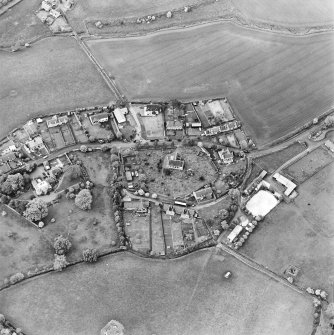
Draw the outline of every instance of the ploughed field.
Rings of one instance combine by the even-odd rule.
[[[283,25],[299,26],[322,25],[332,23],[334,23],[334,2],[330,0],[281,0],[270,1],[266,0],[232,0],[233,5],[241,12],[243,16],[252,20],[268,22]]]
[[[32,47],[16,53],[0,53],[0,138],[4,137],[9,131],[35,116],[42,114],[49,114],[76,108],[108,103],[111,100],[116,100],[96,69],[74,39],[69,37],[55,37],[44,39],[36,43]]]
[[[13,323],[19,325],[27,334],[70,335],[75,334],[88,335],[99,334],[101,328],[113,318],[124,324],[126,334],[133,335],[155,334],[164,335],[214,335],[220,333],[228,335],[256,335],[260,334],[273,335],[290,334],[299,335],[310,334],[312,329],[312,304],[310,299],[248,267],[228,255],[216,255],[215,250],[199,251],[178,260],[149,260],[125,253],[105,257],[94,264],[82,264],[65,269],[62,273],[50,273],[22,283],[0,292],[1,310]],[[223,279],[223,274],[227,271],[232,271],[232,276],[229,280]]]
[[[128,98],[135,100],[166,100],[174,98],[193,100],[203,98],[227,96],[233,108],[239,115],[258,145],[270,142],[285,135],[327,110],[333,105],[334,71],[334,54],[333,33],[320,34],[304,37],[298,37],[248,30],[229,23],[216,23],[177,31],[162,32],[146,36],[117,39],[87,40],[88,45],[103,67],[115,77],[117,83],[121,86]]]

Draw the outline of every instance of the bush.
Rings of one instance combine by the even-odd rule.
[[[9,278],[10,283],[13,284],[14,284],[23,280],[24,279],[24,275],[21,273],[17,273],[13,275]]]
[[[75,203],[79,208],[83,210],[87,210],[91,208],[92,201],[92,197],[91,193],[88,189],[84,189],[80,191],[75,198]]]
[[[88,249],[90,248],[83,250],[83,260],[90,263],[95,262],[97,261],[98,257],[96,249]]]
[[[64,235],[59,235],[61,236],[56,237],[54,241],[54,247],[56,254],[61,255],[67,254],[72,245],[69,239],[63,236]]]
[[[39,198],[36,198],[30,201],[29,201],[26,207],[26,209],[23,213],[24,217],[31,221],[38,221],[47,216],[48,214],[48,207],[46,202]]]
[[[62,271],[68,264],[67,260],[65,255],[61,255],[55,254],[55,258],[53,266],[53,269],[56,271]]]

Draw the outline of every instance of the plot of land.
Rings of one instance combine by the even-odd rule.
[[[303,0],[279,0],[272,2],[265,0],[257,0],[253,1],[243,0],[232,0],[232,2],[239,11],[246,17],[252,20],[266,21],[267,22],[280,24],[298,26],[296,25],[306,26],[333,23],[334,2],[330,0],[321,1],[321,5],[317,0],[309,0],[306,2]]]
[[[160,114],[154,117],[139,117],[140,122],[143,126],[144,130],[144,136],[148,139],[164,138],[164,121],[162,113],[160,113]]]
[[[333,155],[329,151],[326,147],[319,147],[311,152],[311,153],[305,156],[285,169],[284,172],[290,176],[299,183],[302,183],[319,171],[327,165],[332,163],[334,159]]]
[[[268,334],[272,335],[293,334],[299,335],[310,334],[312,327],[312,305],[311,300],[249,268],[227,255],[215,255],[210,251],[201,251],[178,260],[168,261],[152,261],[136,257],[126,253],[106,257],[93,264],[80,264],[61,273],[52,273],[18,285],[0,293],[2,312],[27,332],[38,335],[75,334],[87,335],[98,334],[101,328],[112,319],[119,320],[125,327],[126,333],[130,335],[145,335],[149,334],[170,335],[214,335],[221,333],[228,335],[249,335]],[[234,274],[230,281],[223,281],[222,276],[225,271],[230,271]],[[71,312],[64,314],[64,307]]]
[[[137,100],[166,100],[173,98],[192,100],[208,97],[228,97],[234,111],[239,115],[254,139],[261,145],[287,134],[328,109],[333,105],[334,70],[332,34],[321,34],[301,38],[248,30],[226,23],[217,23],[210,25],[171,32],[165,32],[137,38],[105,40],[91,40],[87,43],[104,68],[115,76],[129,98]]]
[[[49,114],[70,109],[108,103],[115,98],[93,65],[74,39],[69,37],[54,37],[41,40],[28,49],[17,53],[1,53],[0,58],[0,111],[1,122],[0,127],[0,138],[6,135],[9,131],[35,116],[42,114]]]
[[[152,238],[152,249],[153,253],[158,254],[164,254],[165,252],[165,244],[163,232],[161,216],[160,212],[160,208],[159,206],[151,205],[151,216]]]
[[[267,266],[274,271],[282,274],[288,265],[295,265],[301,269],[298,283],[305,286],[321,287],[330,292],[331,288],[331,281],[334,277],[334,234],[333,223],[334,211],[333,206],[334,196],[333,163],[313,176],[298,188],[299,195],[295,200],[295,204],[281,204],[274,209],[258,227],[246,244],[242,247],[241,251],[257,261]]]
[[[254,162],[257,166],[267,171],[267,172],[272,173],[286,162],[293,158],[297,155],[306,150],[305,146],[299,143],[295,143],[282,150],[274,152],[271,154],[260,157],[255,159]]]

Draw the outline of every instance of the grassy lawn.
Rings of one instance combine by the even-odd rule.
[[[176,197],[183,197],[191,192],[200,188],[206,184],[213,181],[216,176],[215,171],[208,160],[204,157],[197,156],[198,148],[196,147],[181,147],[177,149],[177,151],[185,162],[185,166],[183,171],[171,170],[171,175],[166,175],[161,171],[160,173],[157,166],[160,159],[164,159],[166,153],[159,150],[145,151],[138,151],[136,155],[141,161],[140,167],[143,169],[148,177],[148,187],[151,192]],[[193,176],[187,175],[186,170],[190,169],[193,170]],[[204,177],[204,181],[198,180],[202,176]]]
[[[295,143],[284,149],[265,156],[260,157],[255,159],[254,162],[256,165],[270,173],[272,173],[286,162],[305,150],[307,150],[305,146],[299,143]]]
[[[76,334],[87,335],[98,334],[101,328],[111,319],[116,319],[125,326],[126,334],[133,335],[157,334],[162,335],[214,335],[221,333],[228,335],[242,334],[253,335],[263,334],[278,335],[287,334],[302,335],[310,333],[312,328],[312,309],[311,300],[249,268],[227,255],[217,255],[211,251],[201,251],[177,260],[165,261],[142,259],[127,253],[105,257],[94,264],[82,264],[72,267],[61,273],[52,273],[17,285],[0,293],[2,312],[27,332],[38,335],[47,334]],[[233,272],[233,276],[228,282],[222,279],[223,274],[228,270]]]
[[[284,169],[285,173],[290,176],[299,183],[303,183],[304,182],[326,166],[333,162],[333,156],[326,147],[319,147],[300,159],[296,162]]]
[[[129,99],[136,100],[167,100],[173,98],[192,100],[203,98],[228,96],[233,109],[249,129],[246,129],[259,145],[268,143],[289,133],[301,125],[329,109],[333,104],[333,96],[334,76],[332,38],[330,33],[301,37],[273,34],[245,29],[229,23],[217,23],[208,25],[175,31],[163,32],[140,37],[132,37],[120,39],[111,39],[91,40],[87,42],[92,51],[105,69],[113,74]]]
[[[18,4],[13,7],[8,11],[1,16],[0,25],[0,46],[9,46],[14,45],[16,41],[30,42],[32,40],[38,37],[43,37],[52,35],[47,25],[42,23],[36,16],[34,12],[37,10],[41,3],[41,0],[30,0],[28,1],[22,1]]]
[[[80,107],[93,106],[99,104],[106,104],[115,98],[87,56],[80,48],[74,38],[68,37],[52,37],[37,42],[31,48],[15,53],[1,53],[0,58],[1,65],[0,70],[0,115],[1,119],[0,128],[0,139],[11,130],[28,120],[41,114],[50,114]],[[22,0],[22,4],[27,2]]]
[[[332,292],[330,283],[334,277],[334,235],[333,222],[334,212],[332,204],[334,199],[333,163],[326,167],[297,188],[299,194],[294,203],[288,204],[282,203],[274,209],[258,227],[251,237],[240,250],[257,261],[267,266],[275,272],[282,274],[288,265],[296,265],[301,269],[298,284],[305,286],[320,287]]]

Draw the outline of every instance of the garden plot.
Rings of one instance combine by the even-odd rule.
[[[75,144],[76,143],[72,133],[69,125],[67,124],[65,124],[60,126],[60,129],[62,133],[65,143],[66,146]]]
[[[51,127],[53,128],[49,128],[49,132],[54,143],[56,148],[54,148],[58,150],[60,149],[67,145],[66,144],[63,137],[62,133],[59,127]]]
[[[144,252],[148,252],[151,250],[150,235],[150,214],[138,214],[134,212],[130,211],[124,211],[123,213],[125,228],[125,233],[129,238],[133,249],[139,251]]]
[[[160,207],[155,205],[151,205],[151,218],[152,240],[152,251],[154,254],[163,255],[165,254],[165,242],[164,238],[162,222],[161,218]]]
[[[160,113],[158,115],[151,117],[139,117],[140,122],[142,125],[144,129],[144,137],[148,139],[159,139],[164,138],[164,122],[163,115],[164,114]]]
[[[111,130],[111,126],[110,124],[111,120],[108,122],[100,124],[95,124],[93,125],[90,120],[89,117],[83,117],[82,119],[81,117],[81,122],[84,129],[88,131],[89,135],[90,136],[94,137],[97,139],[106,139],[113,135]]]
[[[81,143],[85,143],[88,142],[88,138],[78,121],[75,117],[76,116],[71,116],[70,120],[70,124],[77,142]]]
[[[202,242],[207,240],[211,238],[211,235],[205,224],[203,219],[196,219],[195,222],[195,230],[196,242]]]
[[[329,164],[333,163],[333,156],[326,147],[319,147],[296,162],[286,168],[283,172],[294,179],[297,183],[302,183],[304,182],[322,169]]]
[[[172,221],[171,216],[167,215],[164,213],[162,213],[162,218],[163,226],[164,236],[166,248],[167,255],[173,252],[173,247],[172,228]]]

